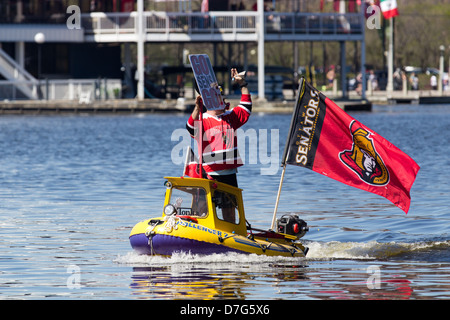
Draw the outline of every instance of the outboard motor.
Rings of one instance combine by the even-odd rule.
[[[294,215],[293,214],[289,215],[284,215],[279,219],[277,221],[277,232],[295,236],[300,239],[300,238],[304,236],[309,229],[306,222],[298,217],[298,215]]]

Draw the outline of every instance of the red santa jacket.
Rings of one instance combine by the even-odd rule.
[[[242,161],[239,155],[235,130],[245,124],[248,120],[251,114],[252,102],[251,95],[242,94],[240,104],[232,109],[218,116],[213,116],[207,113],[203,113],[202,130],[203,134],[202,145],[202,159],[203,167],[206,172],[211,172],[235,168],[243,165]],[[194,129],[197,124],[191,116],[187,121],[186,128],[194,139]]]

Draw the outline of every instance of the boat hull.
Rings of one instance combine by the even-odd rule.
[[[188,252],[192,254],[208,255],[211,254],[220,253],[237,252],[244,253],[242,251],[230,248],[226,246],[208,242],[174,236],[163,234],[156,234],[150,239],[144,234],[137,234],[130,237],[130,243],[133,249],[140,254],[144,254],[151,255],[151,254],[169,256],[176,252]]]
[[[273,256],[304,257],[307,249],[298,243],[292,243],[259,239],[252,239],[244,236],[208,228],[197,223],[176,219],[171,221],[150,219],[141,222],[136,225],[131,232],[130,237],[130,243],[133,249],[140,254],[151,254],[169,256],[176,252],[186,252],[203,255],[232,252]]]

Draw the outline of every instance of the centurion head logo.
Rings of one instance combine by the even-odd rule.
[[[374,146],[373,141],[370,137],[372,133],[359,126],[354,119],[351,123],[349,127],[353,140],[352,150],[346,150],[339,153],[340,160],[349,168],[358,175],[360,179],[370,185],[379,186],[386,185],[389,181],[389,173],[383,161],[383,160],[377,152]]]

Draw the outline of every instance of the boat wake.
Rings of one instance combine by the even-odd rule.
[[[187,265],[191,264],[210,265],[230,265],[234,264],[238,265],[275,263],[274,262],[280,263],[284,262],[289,263],[304,261],[304,258],[275,256],[271,257],[262,255],[237,253],[232,252],[207,255],[199,255],[183,252],[174,253],[171,257],[140,255],[135,252],[129,252],[123,256],[119,256],[114,261],[121,264],[126,264],[136,266],[165,265],[169,264],[174,265],[182,264]]]
[[[376,260],[382,260],[395,258],[408,260],[415,259],[422,260],[426,257],[430,258],[432,256],[435,258],[441,254],[447,256],[446,259],[450,259],[447,250],[450,246],[450,240],[439,241],[403,242],[382,242],[372,241],[364,243],[356,242],[341,242],[335,241],[323,243],[321,242],[313,242],[305,243],[309,248],[308,259],[343,259]]]
[[[271,257],[262,255],[233,253],[205,255],[196,255],[182,252],[173,254],[171,257],[140,255],[134,252],[129,252],[122,256],[118,256],[115,260],[116,263],[136,266],[140,266],[188,264],[216,264],[220,265],[229,264],[243,265],[250,264],[287,264],[298,265],[309,260],[333,260],[337,259],[354,260],[379,260],[396,259],[413,260],[436,261],[450,261],[450,256],[449,252],[450,244],[450,240],[444,240],[440,241],[425,241],[409,243],[407,242],[383,242],[372,241],[364,243],[356,242],[340,242],[336,241],[326,242],[320,242],[308,241],[303,243],[310,248],[306,258],[290,257]]]

